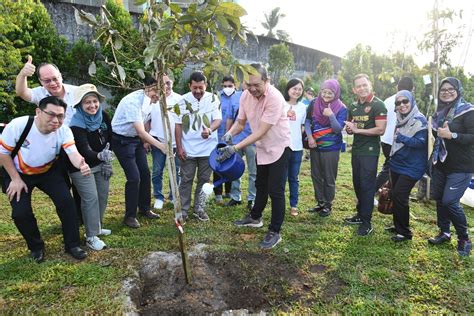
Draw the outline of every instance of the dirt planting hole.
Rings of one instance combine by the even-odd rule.
[[[285,310],[294,302],[306,305],[314,303],[315,299],[314,291],[318,291],[317,286],[313,285],[312,273],[306,273],[298,268],[293,264],[282,260],[268,252],[246,252],[242,251],[237,253],[205,252],[205,247],[198,246],[188,255],[192,272],[192,284],[186,284],[180,255],[175,253],[156,252],[149,255],[144,261],[139,273],[139,278],[133,282],[128,291],[135,312],[142,315],[181,315],[228,314],[230,310],[237,315],[244,315],[250,313],[270,312],[274,309]]]

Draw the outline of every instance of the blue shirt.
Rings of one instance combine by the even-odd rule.
[[[231,108],[227,111],[227,115],[225,120],[229,119],[233,122],[235,122],[236,121],[239,108],[240,104],[240,98],[242,93],[243,92],[239,91],[235,93],[232,95],[236,95],[238,92],[238,99],[236,103],[231,103]],[[247,121],[245,126],[241,133],[238,134],[233,137],[233,143],[236,144],[240,142],[251,134],[252,132],[248,121]]]
[[[228,116],[229,112],[231,112],[233,107],[237,107],[238,109],[240,98],[240,97],[242,93],[241,91],[235,91],[231,96],[227,96],[222,90],[219,92],[221,101],[222,122],[217,131],[218,133],[218,137],[219,141],[220,141],[222,137],[226,132],[226,119]]]

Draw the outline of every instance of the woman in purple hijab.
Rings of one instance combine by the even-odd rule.
[[[311,174],[317,205],[308,211],[318,213],[323,217],[330,215],[335,194],[335,185],[337,174],[340,153],[343,143],[341,132],[344,126],[344,122],[347,118],[347,109],[340,99],[340,86],[338,81],[334,79],[329,79],[322,84],[318,95],[308,106],[305,124],[305,130],[308,137],[308,143],[310,150]]]

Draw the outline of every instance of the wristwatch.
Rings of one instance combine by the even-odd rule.
[[[452,139],[457,139],[458,138],[458,134],[454,132],[452,134]]]

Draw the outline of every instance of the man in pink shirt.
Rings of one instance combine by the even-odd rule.
[[[285,188],[290,150],[290,131],[287,116],[284,110],[285,101],[281,93],[270,84],[265,67],[260,64],[250,65],[257,70],[258,75],[250,75],[247,84],[247,90],[243,92],[240,102],[239,112],[237,120],[231,128],[223,137],[224,142],[231,143],[232,136],[241,132],[248,120],[253,133],[235,145],[222,148],[220,159],[222,161],[229,158],[238,150],[255,143],[256,147],[257,167],[255,203],[250,213],[242,219],[235,222],[236,226],[263,227],[262,214],[270,195],[272,206],[272,214],[268,232],[259,246],[264,249],[271,249],[281,241],[280,229],[284,219],[285,207]]]

